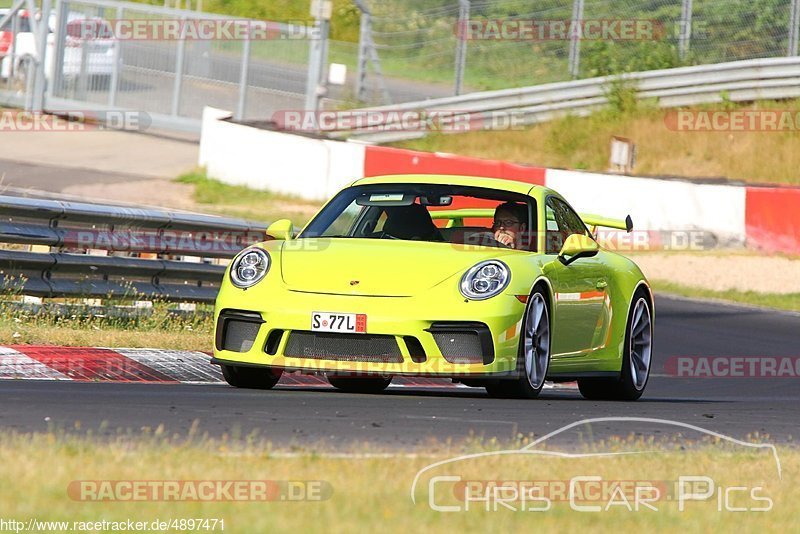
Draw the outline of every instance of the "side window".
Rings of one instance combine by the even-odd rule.
[[[567,237],[573,234],[586,234],[586,228],[579,216],[564,202],[554,197],[547,198],[545,213],[546,217],[546,253],[558,253]]]

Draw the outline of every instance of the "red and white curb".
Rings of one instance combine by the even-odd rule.
[[[219,367],[210,363],[210,353],[199,351],[191,351],[137,348],[67,347],[40,345],[0,345],[0,379],[76,381],[211,384],[224,383]],[[395,377],[390,388],[422,388],[451,389],[468,387],[461,384],[454,384],[450,379],[417,377]],[[278,385],[297,387],[331,387],[323,376],[293,373],[284,373]],[[544,385],[546,389],[573,389],[575,384],[552,384],[548,382]]]

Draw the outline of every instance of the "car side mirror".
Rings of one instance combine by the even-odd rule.
[[[559,253],[558,258],[564,265],[568,265],[581,257],[587,257],[595,255],[599,251],[599,246],[593,239],[588,236],[580,234],[571,234],[565,241]]]
[[[293,225],[291,221],[287,219],[281,219],[274,222],[266,229],[266,234],[267,236],[277,240],[288,240],[292,239]]]

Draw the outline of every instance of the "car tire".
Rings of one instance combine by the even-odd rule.
[[[282,370],[268,367],[248,367],[228,365],[223,364],[221,367],[223,377],[228,384],[234,387],[252,389],[272,389],[278,382],[282,374]]]
[[[326,377],[332,386],[342,391],[350,393],[356,393],[373,394],[382,392],[389,386],[392,380],[392,376],[384,377],[343,376],[341,375],[330,375]]]
[[[546,376],[549,369],[551,342],[551,318],[549,302],[543,290],[536,288],[530,295],[524,316],[517,360],[517,378],[513,380],[495,380],[486,383],[485,387],[489,396],[497,398],[519,398],[530,399],[538,397],[543,388]]]
[[[652,305],[646,292],[641,289],[635,293],[628,315],[622,361],[622,365],[619,378],[604,379],[592,378],[578,379],[578,385],[581,395],[585,398],[591,400],[614,400],[631,401],[639,399],[642,395],[649,379],[652,359],[653,333],[653,320]]]

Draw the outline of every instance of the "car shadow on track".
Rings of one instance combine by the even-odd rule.
[[[478,388],[473,391],[463,389],[439,390],[418,388],[392,389],[379,393],[349,393],[330,388],[319,387],[277,386],[273,391],[290,392],[294,391],[308,393],[313,392],[322,395],[343,395],[368,398],[381,397],[421,397],[444,398],[465,398],[504,402],[527,402],[532,403],[544,401],[578,401],[584,403],[596,403],[625,405],[632,404],[638,405],[651,404],[709,404],[730,403],[735,401],[725,400],[687,398],[666,398],[662,397],[652,398],[644,397],[633,403],[621,401],[589,401],[585,399],[576,391],[543,392],[537,399],[498,399],[490,398],[486,392]]]

